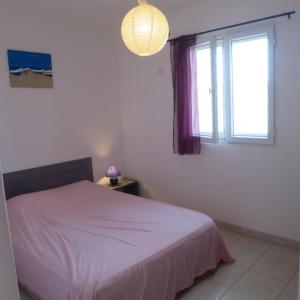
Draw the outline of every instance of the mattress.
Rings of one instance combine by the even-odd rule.
[[[174,300],[177,292],[190,286],[195,278],[216,267],[220,261],[227,263],[234,262],[228,252],[218,229],[211,218],[196,211],[107,189],[88,181],[82,181],[58,188],[19,196],[10,199],[7,204],[17,273],[19,282],[41,300]]]

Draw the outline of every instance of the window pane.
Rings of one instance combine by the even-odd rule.
[[[198,97],[199,117],[199,121],[200,135],[203,136],[212,138],[213,134],[212,108],[212,94],[211,87],[212,89],[211,74],[211,54],[210,43],[208,43],[197,47],[197,85]]]
[[[268,137],[268,39],[267,35],[262,35],[254,37],[241,39],[232,41],[231,45],[232,49],[232,90],[233,136]]]
[[[223,50],[222,43],[219,39],[217,49],[217,93],[218,113],[218,133],[220,138],[224,138],[224,96],[223,89],[224,91],[223,68]]]

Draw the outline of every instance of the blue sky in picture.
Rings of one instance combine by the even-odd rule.
[[[8,50],[7,53],[8,53],[8,57],[9,71],[17,75],[16,73],[22,72],[22,70],[26,69],[30,69],[31,71],[36,72],[52,71],[52,65],[51,56],[50,54],[30,52],[24,51],[12,50]]]

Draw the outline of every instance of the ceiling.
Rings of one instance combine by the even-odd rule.
[[[118,10],[127,8],[127,9],[136,5],[137,5],[137,1],[135,0],[85,0],[85,3],[95,4],[98,3],[98,5],[109,10]],[[148,2],[159,7],[160,8],[166,10],[174,10],[179,9],[187,5],[189,5],[198,2],[202,0],[148,0]]]
[[[44,14],[49,16],[53,16],[65,18],[70,18],[79,21],[96,25],[105,24],[106,27],[108,23],[112,24],[114,23],[119,26],[120,21],[122,17],[128,10],[137,5],[137,0],[23,0],[21,3],[20,0],[4,0],[3,2],[4,6],[10,7],[14,10],[17,6],[19,11],[23,10],[38,11],[38,14]],[[148,0],[148,2],[158,7],[167,14],[170,12],[198,2],[205,1],[203,0]],[[24,9],[20,7],[24,5]]]
[[[73,11],[75,9],[82,9],[84,13],[84,11],[93,11],[97,10],[101,12],[112,13],[117,13],[124,12],[129,9],[137,5],[137,0],[24,0],[20,3],[20,0],[4,0],[7,4],[14,3],[40,7],[40,6],[51,9],[51,8],[60,9],[68,8],[69,12]],[[199,2],[204,0],[148,0],[149,3],[154,5],[167,12],[169,11],[176,10],[195,3]]]

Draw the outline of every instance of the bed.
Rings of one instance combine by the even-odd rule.
[[[12,173],[3,175],[8,200],[7,204],[17,273],[19,282],[38,299],[47,300],[175,300],[176,293],[191,286],[195,278],[217,267],[219,262],[232,263],[233,259],[228,252],[219,231],[210,217],[198,212],[180,207],[111,190],[93,183],[91,162],[91,158]]]

